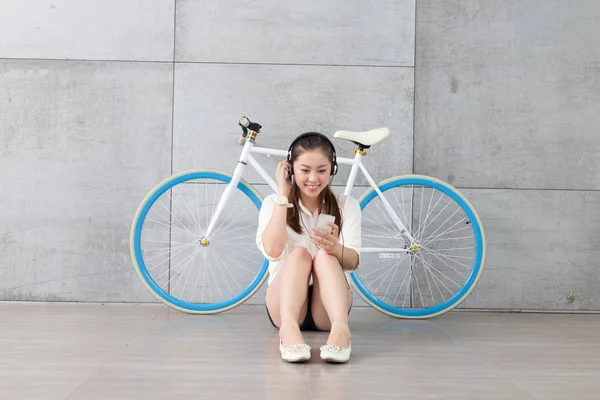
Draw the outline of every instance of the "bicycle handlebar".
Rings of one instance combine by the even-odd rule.
[[[245,117],[241,117],[238,123],[238,124],[244,128],[247,128],[249,126],[250,122],[250,121],[247,117],[243,116]]]
[[[238,124],[242,129],[242,136],[241,134],[238,140],[238,143],[243,145],[248,135],[248,131],[252,131],[256,133],[259,133],[262,127],[259,123],[252,122],[246,117],[244,116],[239,119]]]

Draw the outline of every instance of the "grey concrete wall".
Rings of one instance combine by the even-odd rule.
[[[573,1],[493,0],[446,2],[422,0],[417,2],[415,127],[415,172],[437,176],[465,190],[480,213],[488,234],[488,262],[484,275],[475,293],[466,301],[465,306],[479,308],[586,310],[600,310],[600,248],[598,212],[600,173],[600,58],[597,22],[600,17],[600,3],[592,0]]]
[[[478,308],[599,310],[597,222],[599,171],[597,162],[600,68],[594,24],[600,15],[600,5],[592,1],[437,1],[413,0],[299,2],[270,0],[261,2],[188,0],[32,1],[5,0],[0,5],[0,300],[112,301],[153,301],[133,271],[128,250],[130,221],[145,193],[168,174],[192,167],[232,168],[231,159],[239,153],[237,118],[245,114],[263,123],[260,145],[285,148],[292,137],[305,130],[367,129],[387,125],[393,133],[384,146],[374,147],[367,162],[376,180],[408,172],[431,174],[464,189],[482,215],[489,239],[488,265],[477,289],[464,306]],[[349,157],[350,145],[339,144],[338,153]],[[276,160],[268,160],[266,168],[274,168]],[[348,171],[342,169],[338,179],[343,181]]]

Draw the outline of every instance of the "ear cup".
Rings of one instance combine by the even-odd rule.
[[[331,175],[333,176],[337,174],[338,170],[338,166],[337,161],[335,149],[332,144],[333,159]]]
[[[289,171],[290,177],[291,178],[293,174],[293,168],[291,160],[291,156],[292,156],[291,152],[292,146],[290,146],[289,150],[288,150],[286,159],[290,167]]]
[[[338,170],[338,166],[335,148],[332,142],[328,139],[327,140],[331,147],[332,151],[333,162],[332,163],[332,170],[331,175],[334,176],[337,174]]]

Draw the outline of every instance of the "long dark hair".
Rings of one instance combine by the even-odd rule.
[[[323,152],[331,163],[330,175],[333,169],[333,149],[331,144],[325,139],[317,135],[308,135],[297,140],[292,147],[290,161],[293,164],[297,157],[308,151],[319,150]],[[335,223],[339,228],[339,232],[341,232],[342,226],[342,219],[341,214],[337,200],[329,185],[319,194],[319,213],[334,215],[335,219]],[[287,223],[296,233],[301,234],[302,230],[300,222],[300,209],[299,205],[300,195],[300,190],[294,182],[290,195],[290,202],[295,206],[287,210]],[[305,233],[310,234],[310,232]]]

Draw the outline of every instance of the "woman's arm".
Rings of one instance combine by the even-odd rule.
[[[322,237],[326,237],[325,241],[320,238],[315,238],[317,245],[321,246],[329,253],[335,256],[340,264],[343,270],[353,271],[358,268],[360,260],[359,250],[361,245],[361,211],[358,202],[352,198],[347,198],[345,203],[343,212],[344,216],[342,232],[338,231],[339,227],[333,223],[329,224],[332,228],[332,232],[329,234],[316,228],[316,233]]]
[[[270,220],[262,234],[261,240],[263,248],[267,255],[273,258],[278,258],[284,250],[287,240],[287,234],[286,230],[287,222],[287,207],[275,204]]]
[[[351,271],[355,270],[358,266],[359,262],[359,257],[357,252],[351,248],[345,247],[340,243],[338,242],[334,248],[332,253],[338,260],[343,270],[347,270]]]
[[[276,204],[273,207],[271,217],[267,225],[262,233],[261,240],[264,251],[268,256],[275,259],[280,257],[285,248],[287,240],[287,206]],[[278,165],[275,173],[278,186],[277,197],[282,196],[289,197],[291,190],[292,181],[288,178],[290,167],[288,161],[281,161]]]

